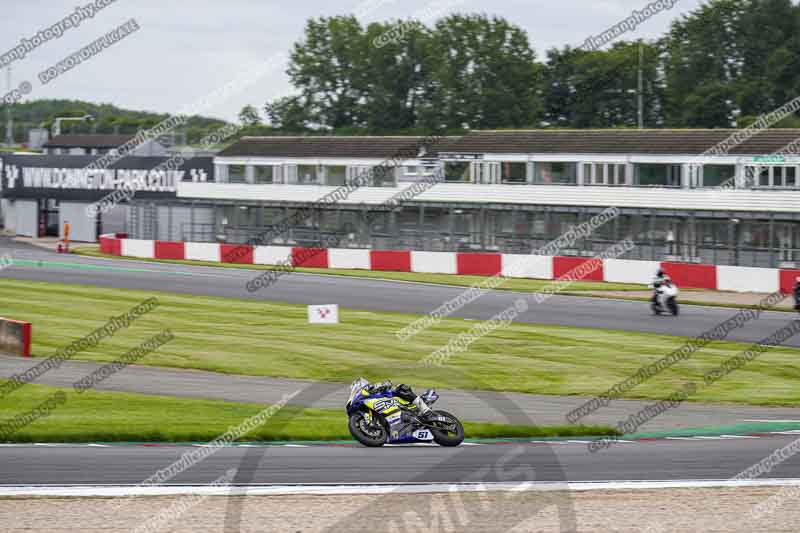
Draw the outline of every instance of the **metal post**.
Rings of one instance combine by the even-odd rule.
[[[195,205],[196,201],[192,200],[190,204],[190,232],[189,240],[193,242],[196,238],[195,231],[196,231],[195,226],[196,222],[195,221]],[[182,235],[181,237],[185,242],[186,238],[186,235]]]
[[[167,206],[168,214],[168,224],[167,239],[168,241],[172,241],[172,237],[173,231],[172,233],[173,225],[172,204],[168,204]]]
[[[649,230],[648,232],[651,251],[651,260],[656,261],[656,251],[654,233],[655,235],[655,213],[651,210],[649,214],[648,220]]]
[[[775,244],[775,228],[774,213],[771,213],[769,223],[769,246],[770,264],[770,268],[774,268],[777,267],[776,255]]]
[[[639,44],[639,56],[638,79],[637,102],[638,128],[643,130],[644,124],[643,97],[643,49],[642,42],[640,39]]]
[[[422,249],[426,251],[425,226],[425,208],[424,204],[419,206],[418,223],[418,231],[420,235],[421,245]]]
[[[293,241],[293,237],[294,229],[292,225],[287,225],[287,234],[284,238],[285,242]],[[289,207],[284,205],[284,220],[289,220]]]

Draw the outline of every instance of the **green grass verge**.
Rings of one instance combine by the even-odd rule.
[[[67,400],[44,417],[13,434],[7,441],[12,442],[205,442],[215,439],[230,428],[259,413],[267,407],[263,405],[166,397],[123,393],[89,391],[79,394],[70,389],[33,385],[26,385],[0,401],[0,424],[20,414],[28,412],[44,402],[58,390],[66,392]],[[264,424],[240,439],[248,441],[310,441],[351,440],[344,410],[320,409],[285,406]],[[464,421],[465,433],[470,438],[495,438],[611,435],[615,432],[610,428],[594,426],[558,427],[515,426]]]
[[[416,319],[417,315],[340,309],[341,325],[308,325],[306,306],[257,301],[53,283],[0,279],[0,299],[5,317],[33,322],[33,354],[47,357],[148,297],[158,296],[161,306],[95,347],[79,354],[75,358],[108,363],[165,328],[171,328],[176,339],[141,360],[141,364],[237,374],[348,382],[360,375],[372,381],[387,379],[422,387],[492,390],[559,395],[596,395],[633,374],[640,366],[656,360],[685,344],[682,337],[596,329],[516,323],[481,338],[441,367],[422,368],[418,362],[459,334],[475,326],[477,322],[450,318],[402,343],[395,337],[396,332]],[[702,387],[692,400],[762,405],[800,405],[800,350],[777,346],[710,387]],[[704,373],[746,348],[742,343],[713,342],[688,359],[660,373],[629,392],[627,397],[661,399],[688,380],[700,382]]]
[[[483,276],[441,274],[375,271],[350,269],[294,268],[295,272],[401,281],[468,287],[488,279]],[[637,291],[646,290],[646,286],[642,285],[588,281],[579,281],[569,285],[569,292],[592,291]],[[248,265],[188,260],[144,259],[135,258],[136,261],[230,268],[253,270],[272,270],[275,266],[265,265]],[[537,292],[552,284],[552,280],[507,278],[505,282],[496,289],[522,292]],[[91,257],[121,260],[132,259],[104,254],[99,251],[97,246],[83,246],[71,250],[74,254]]]

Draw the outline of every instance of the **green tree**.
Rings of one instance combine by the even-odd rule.
[[[287,72],[293,85],[300,91],[300,101],[306,109],[307,121],[319,127],[329,129],[352,126],[366,126],[366,115],[363,104],[367,96],[368,80],[370,73],[365,64],[366,39],[361,25],[354,16],[311,18],[307,23],[303,40],[294,45],[290,58],[290,64]]]
[[[539,94],[540,72],[535,61],[535,56],[525,31],[501,18],[478,15],[452,15],[436,22],[426,60],[430,80],[425,86],[424,108],[419,111],[421,123],[430,128],[490,128],[535,127],[540,119],[542,108]]]
[[[260,116],[258,111],[253,105],[247,105],[243,107],[238,116],[241,125],[246,127],[255,126],[259,126],[262,124]]]

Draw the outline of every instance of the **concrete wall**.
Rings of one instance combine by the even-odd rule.
[[[63,239],[63,227],[65,222],[68,221],[70,225],[70,241],[77,242],[96,242],[97,238],[96,231],[96,223],[94,219],[87,216],[86,209],[90,203],[86,202],[61,202],[59,208],[59,237]]]
[[[15,223],[14,227],[15,233],[20,236],[34,237],[38,237],[38,206],[36,201],[24,200],[16,200],[14,208]]]
[[[16,224],[15,207],[15,202],[7,199],[2,199],[0,202],[0,216],[2,216],[3,225],[6,230],[13,232],[15,231]]]
[[[127,233],[128,231],[127,223],[130,207],[125,204],[117,204],[108,212],[102,214],[101,219],[101,234],[120,233]]]

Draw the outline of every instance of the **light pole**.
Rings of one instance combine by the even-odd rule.
[[[6,143],[9,148],[14,144],[13,137],[13,127],[12,104],[6,103]],[[7,69],[7,80],[8,94],[12,93],[11,92],[12,67],[10,65]]]

